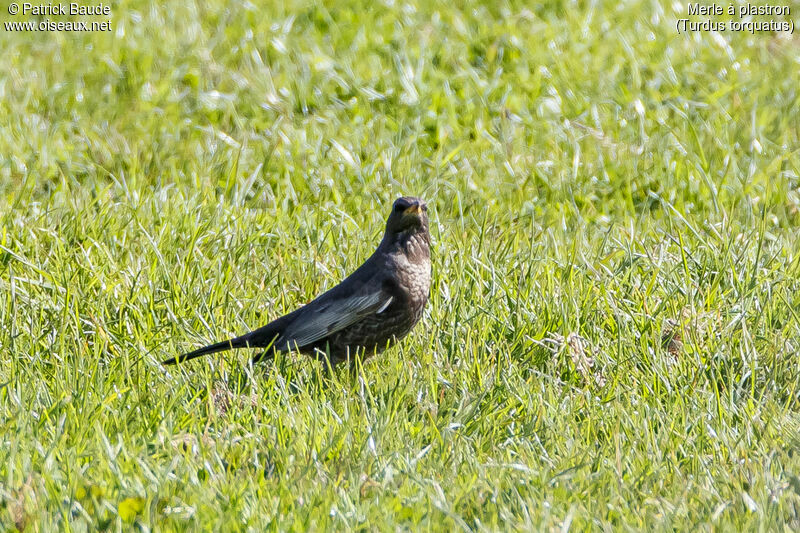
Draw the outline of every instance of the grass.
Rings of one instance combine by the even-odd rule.
[[[796,530],[800,525],[800,368],[796,355],[800,342],[800,98],[796,81],[800,40],[792,35],[734,33],[677,35],[674,24],[686,7],[655,2],[453,3],[432,8],[426,2],[292,1],[286,3],[113,2],[111,33],[0,33],[0,363],[0,529],[7,530],[584,530]],[[373,251],[393,199],[402,193],[424,196],[430,205],[435,277],[424,322],[399,346],[357,368],[326,377],[317,364],[289,354],[270,365],[249,367],[247,353],[230,353],[165,371],[157,361],[262,324],[337,283]]]

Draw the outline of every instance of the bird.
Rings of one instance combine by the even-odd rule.
[[[429,298],[432,272],[430,249],[431,245],[426,201],[415,197],[400,197],[394,202],[386,223],[384,234],[376,250],[360,267],[338,284],[307,304],[249,333],[204,347],[163,361],[162,365],[172,365],[230,349],[245,348],[267,348],[252,359],[254,363],[272,356],[277,352],[297,351],[319,360],[326,358],[332,368],[346,361],[351,366],[357,356],[364,360],[383,351],[407,335],[420,320]]]

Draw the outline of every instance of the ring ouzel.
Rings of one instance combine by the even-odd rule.
[[[332,366],[354,359],[358,352],[365,358],[382,351],[409,333],[420,319],[429,296],[431,278],[430,239],[426,202],[416,197],[401,197],[396,200],[387,221],[385,233],[376,251],[356,270],[339,284],[302,307],[242,336],[207,346],[162,362],[167,365],[190,360],[201,356],[235,348],[267,348],[267,351],[255,356],[254,362],[271,355],[276,351],[294,350],[319,358],[327,357]]]

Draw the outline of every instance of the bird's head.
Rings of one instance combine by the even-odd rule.
[[[391,235],[396,236],[403,234],[409,235],[419,232],[428,232],[428,224],[427,205],[422,199],[413,197],[400,197],[394,203],[390,214],[387,221],[386,232],[387,236]]]

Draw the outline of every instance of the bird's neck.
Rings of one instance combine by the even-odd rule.
[[[383,238],[378,248],[386,252],[401,252],[413,258],[417,257],[426,259],[430,257],[430,236],[427,230],[423,229],[417,229],[398,233],[386,233]]]

